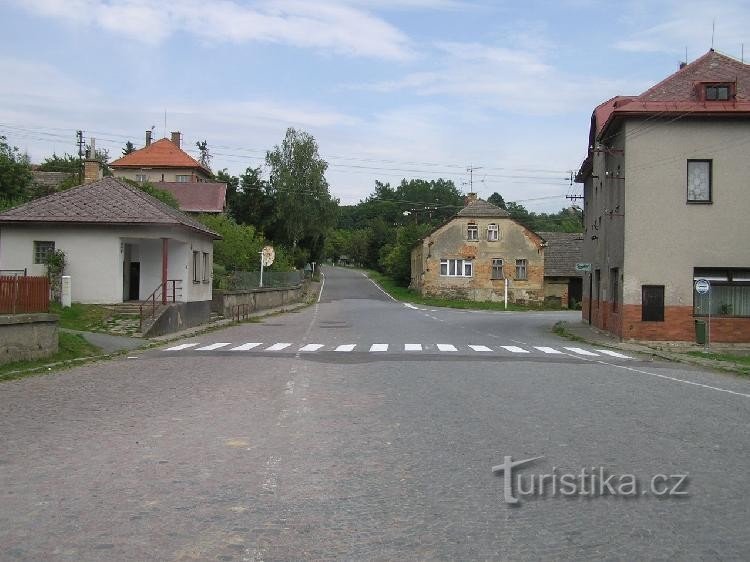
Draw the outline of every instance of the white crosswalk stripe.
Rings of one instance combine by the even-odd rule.
[[[246,343],[230,349],[230,351],[247,351],[253,349],[263,344],[261,343]]]
[[[163,351],[180,351],[199,345],[198,341],[193,343],[188,343],[182,344],[172,347],[166,349]]]
[[[197,348],[196,347],[196,351],[210,351],[214,350],[231,345],[231,342],[220,342]]]
[[[530,353],[529,351],[524,349],[517,346],[499,346],[506,350],[513,353]]]
[[[584,349],[577,347],[565,347],[566,350],[571,351],[578,354],[586,356],[600,356],[596,353],[594,353]]]
[[[536,349],[545,353],[546,354],[562,354],[562,352],[553,348],[549,347],[539,346],[540,347],[534,346],[534,349]]]
[[[598,349],[594,351],[596,351],[603,354],[618,358],[627,359],[632,359],[632,357],[616,352],[609,350],[602,349]]]
[[[515,354],[530,354],[536,351],[545,354],[571,356],[571,353],[582,356],[597,357],[604,355],[614,359],[633,360],[631,356],[611,350],[604,349],[588,350],[581,347],[564,347],[559,349],[547,346],[528,346],[529,349],[516,345],[489,346],[476,344],[467,344],[459,346],[443,343],[436,344],[408,343],[395,345],[384,343],[376,343],[362,346],[370,352],[381,353],[390,351],[398,353],[402,348],[404,352],[427,352],[436,349],[440,352],[467,352],[467,348],[472,352],[487,354],[505,351]],[[268,352],[277,352],[285,350],[296,344],[283,342],[264,344],[260,342],[250,342],[238,344],[226,342],[217,342],[204,345],[198,342],[191,342],[176,345],[163,350],[172,352],[189,351],[201,352],[223,350],[229,346],[228,351],[247,351],[256,350]],[[353,352],[359,344],[341,344],[336,346],[318,343],[308,343],[298,348],[298,352],[314,353],[320,351],[333,350],[337,352]]]

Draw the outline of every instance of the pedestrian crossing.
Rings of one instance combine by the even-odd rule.
[[[367,353],[396,353],[403,352],[409,354],[424,352],[443,354],[459,353],[484,354],[506,354],[522,356],[544,355],[565,355],[591,358],[600,357],[630,360],[634,357],[608,349],[587,349],[576,346],[563,346],[556,348],[545,346],[498,345],[494,346],[479,344],[456,345],[445,343],[428,344],[418,343],[393,344],[387,343],[375,343],[369,344],[351,343],[330,345],[319,343],[294,344],[290,342],[247,342],[243,343],[221,342],[208,343],[198,342],[188,342],[169,347],[163,350],[167,352],[184,352],[188,351],[199,352],[221,351],[236,352],[281,352],[302,354],[331,351],[338,353],[362,352]]]

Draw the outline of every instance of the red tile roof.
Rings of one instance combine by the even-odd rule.
[[[223,212],[226,206],[226,193],[227,187],[225,183],[211,182],[155,182],[155,187],[170,192],[177,200],[182,211],[187,212],[194,212],[217,213]]]
[[[95,182],[78,186],[67,190],[54,193],[0,213],[0,224],[50,223],[114,225],[150,225],[181,226],[201,233],[217,240],[221,237],[196,220],[169,206],[139,189],[113,178],[105,178]]]
[[[116,160],[109,164],[114,169],[170,168],[187,168],[200,170],[206,175],[210,175],[210,171],[205,168],[197,161],[166,137],[152,143],[148,146],[133,152]]]
[[[630,98],[617,97],[612,99],[626,101],[608,111],[603,109],[599,111],[607,102],[595,110],[597,135],[600,139],[607,128],[620,117],[631,115],[657,115],[684,118],[695,116],[739,115],[746,116],[750,114],[750,66],[726,55],[710,50],[706,54],[687,65],[638,96]],[[700,83],[730,83],[735,85],[735,99],[723,101],[705,101],[700,98]]]

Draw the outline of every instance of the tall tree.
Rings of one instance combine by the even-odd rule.
[[[495,192],[488,197],[487,201],[492,204],[503,209],[506,209],[506,204],[502,196],[499,193]]]
[[[136,149],[134,145],[131,141],[127,141],[125,145],[122,150],[122,155],[125,156],[135,151]]]
[[[319,154],[317,143],[313,136],[305,132],[289,128],[281,145],[276,145],[273,150],[267,152],[266,162],[270,169],[270,193],[275,203],[275,227],[273,233],[275,240],[291,247],[293,251],[299,246],[309,253],[309,258],[319,262],[324,250],[325,237],[335,221],[337,201],[331,198],[325,174],[328,165]]]
[[[10,146],[7,142],[6,137],[0,135],[0,205],[7,207],[13,204],[22,202],[26,199],[28,191],[32,181],[32,178],[28,156],[20,153],[17,147]]]
[[[211,159],[212,159],[209,149],[208,144],[206,140],[196,142],[196,146],[199,151],[199,163],[206,169],[210,170]]]

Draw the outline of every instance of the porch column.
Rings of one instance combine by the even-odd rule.
[[[166,304],[167,300],[167,291],[168,269],[168,238],[162,238],[162,304]]]

